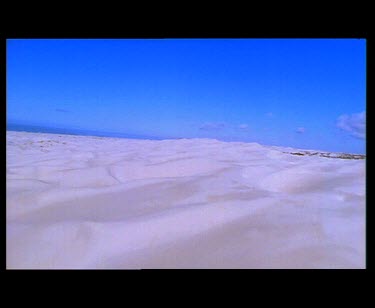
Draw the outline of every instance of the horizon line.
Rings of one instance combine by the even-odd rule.
[[[101,131],[86,129],[69,128],[55,127],[43,125],[22,124],[12,123],[7,123],[6,131],[33,133],[60,134],[74,136],[96,137],[109,138],[131,139],[142,140],[146,140],[161,141],[166,140],[197,139],[206,139],[213,140],[221,142],[236,143],[253,143],[261,145],[259,146],[272,147],[289,148],[297,150],[306,151],[311,151],[327,153],[347,154],[358,155],[366,155],[366,151],[363,153],[341,152],[324,150],[302,148],[290,146],[282,145],[277,145],[265,144],[253,141],[239,141],[221,140],[220,138],[196,137],[159,137],[148,135],[115,132]],[[55,131],[29,131],[24,128],[20,129],[8,128],[8,125],[31,127],[44,129],[59,130],[64,130],[69,132]],[[100,135],[95,135],[79,134],[81,133],[87,133],[102,134]]]

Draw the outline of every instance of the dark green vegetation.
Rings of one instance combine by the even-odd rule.
[[[283,153],[288,153],[293,155],[304,156],[317,156],[329,158],[349,159],[354,159],[356,160],[361,159],[365,159],[367,155],[357,154],[338,153],[322,152],[313,152],[305,151],[301,151],[299,152],[285,152]]]

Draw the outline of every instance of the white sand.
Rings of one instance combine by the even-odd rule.
[[[365,160],[350,160],[312,156],[299,156],[283,153],[287,148],[262,146],[255,143],[222,142],[208,139],[189,139],[154,141],[16,132],[7,132],[7,268],[77,269],[94,268],[114,269],[163,268],[365,268]]]

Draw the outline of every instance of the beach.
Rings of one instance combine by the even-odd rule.
[[[8,269],[134,269],[167,268],[336,269],[357,269],[366,267],[366,190],[366,160],[334,155],[305,155],[298,149],[241,142],[225,142],[212,139],[189,139],[147,140],[6,131],[6,260]]]

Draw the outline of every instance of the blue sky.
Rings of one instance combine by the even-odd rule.
[[[23,39],[7,40],[7,122],[102,131],[151,135],[166,138],[213,138],[229,141],[242,141],[319,150],[365,153],[366,69],[366,41],[361,39],[115,39]]]

